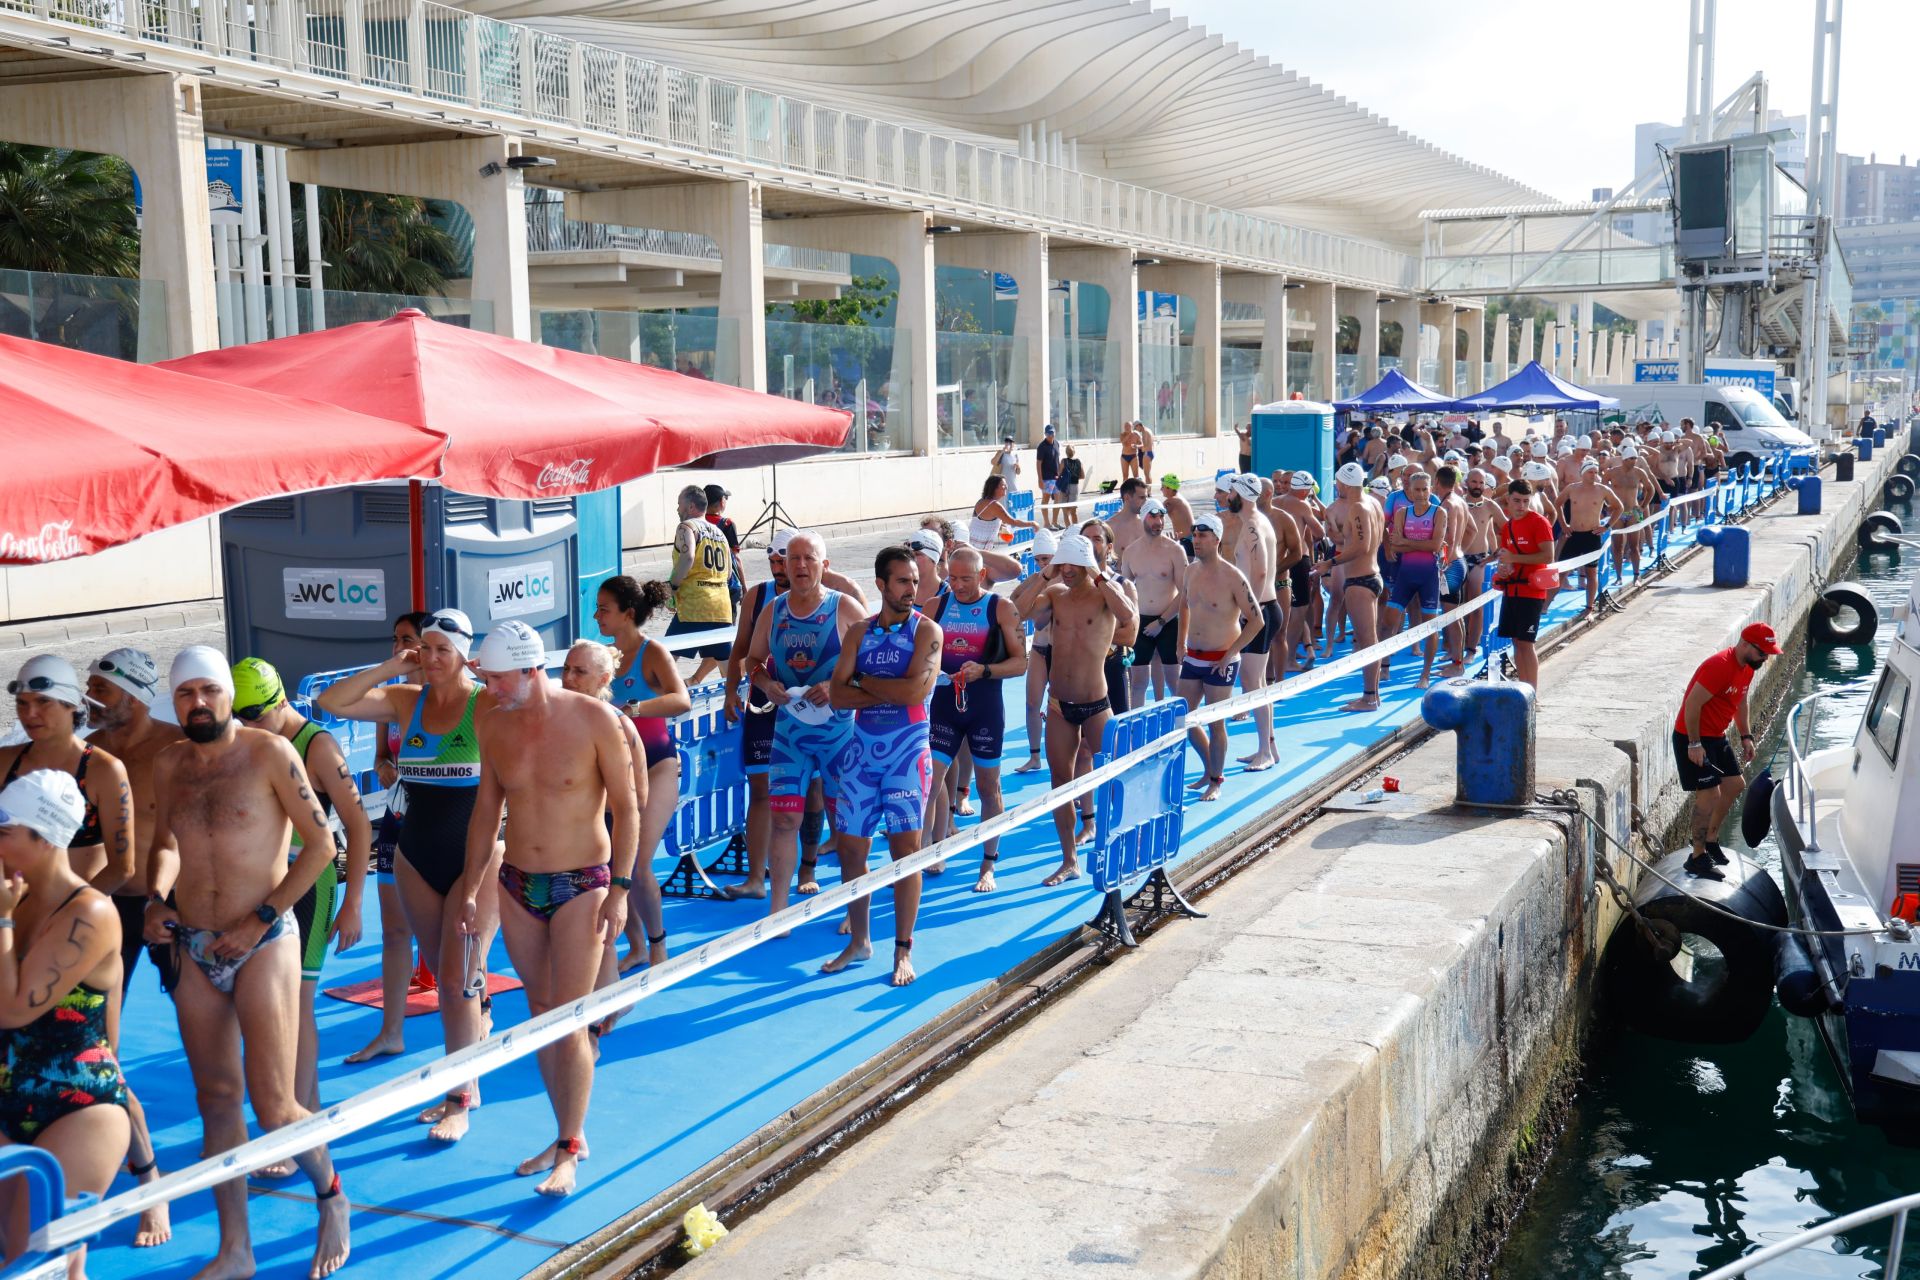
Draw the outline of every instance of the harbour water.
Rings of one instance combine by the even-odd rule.
[[[1920,1190],[1920,1150],[1894,1146],[1875,1128],[1854,1122],[1844,1088],[1812,1025],[1776,1006],[1758,1032],[1738,1046],[1688,1045],[1658,1040],[1603,1023],[1591,1039],[1588,1065],[1568,1122],[1490,1277],[1494,1280],[1662,1280],[1701,1275],[1750,1251],[1833,1217]],[[1917,558],[1908,553],[1903,564],[1883,556],[1859,564],[1852,577],[1870,589],[1880,607],[1882,624],[1872,647],[1814,648],[1803,657],[1788,703],[1827,690],[1812,735],[1817,746],[1850,741],[1871,687],[1865,681],[1891,637],[1890,608],[1903,599]],[[1879,1276],[1889,1227],[1883,1225],[1767,1265],[1756,1276],[1834,1279]],[[1786,757],[1782,714],[1761,748],[1781,775]],[[1756,857],[1778,874],[1779,855],[1770,837]],[[1737,811],[1721,840],[1742,848]],[[1920,528],[1920,518],[1895,507],[1909,531]],[[1901,1267],[1903,1276],[1920,1276],[1918,1263]]]

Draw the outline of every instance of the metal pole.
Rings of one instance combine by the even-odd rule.
[[[303,188],[305,207],[308,257],[308,282],[313,332],[327,329],[324,288],[324,270],[321,222],[319,208],[319,186],[308,182]]]
[[[242,221],[240,245],[242,266],[245,325],[245,342],[266,340],[267,325],[262,264],[262,229],[257,154],[255,144],[243,142],[239,144],[242,161]]]

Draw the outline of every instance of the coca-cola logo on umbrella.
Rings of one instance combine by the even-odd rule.
[[[551,489],[571,487],[588,488],[593,458],[580,458],[564,464],[550,463],[544,465],[538,474],[535,483],[537,489]]]

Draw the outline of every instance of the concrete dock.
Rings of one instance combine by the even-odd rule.
[[[1204,900],[1209,919],[1177,923],[1113,962],[753,1216],[689,1269],[759,1277],[1214,1277],[1425,1277],[1468,1273],[1494,1246],[1577,1071],[1599,955],[1619,912],[1593,885],[1592,859],[1604,856],[1629,885],[1634,866],[1570,815],[1472,816],[1452,809],[1454,743],[1444,734],[1393,762],[1407,794],[1378,811],[1322,814]],[[1623,614],[1574,633],[1544,665],[1537,750],[1539,790],[1566,790],[1617,839],[1632,840],[1636,813],[1663,832],[1681,808],[1670,756],[1669,728],[1693,666],[1755,619],[1795,633],[1903,451],[1888,447],[1844,485],[1825,475],[1825,514],[1800,518],[1790,495],[1751,520],[1753,579],[1746,589],[1713,589],[1707,552],[1637,594]],[[1755,684],[1761,702],[1787,673],[1782,663]]]

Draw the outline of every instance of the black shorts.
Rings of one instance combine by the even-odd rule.
[[[724,663],[730,655],[733,642],[729,639],[696,648],[675,651],[675,656],[685,658],[710,659]],[[730,627],[734,624],[728,621],[712,622],[685,621],[676,617],[667,627],[665,634],[670,637],[675,635],[701,632]]]
[[[1603,535],[1596,531],[1574,531],[1568,533],[1560,550],[1560,559],[1571,559],[1598,551],[1603,546]]]
[[[1703,766],[1696,766],[1688,756],[1686,735],[1676,730],[1672,735],[1673,749],[1681,788],[1686,791],[1698,791],[1714,788],[1727,778],[1741,778],[1741,770],[1730,739],[1724,736],[1706,736],[1701,739],[1706,761]]]
[[[1157,656],[1165,665],[1178,666],[1178,619],[1168,621],[1162,626],[1157,635],[1149,636],[1147,630],[1152,620],[1142,618],[1140,633],[1133,650],[1133,666],[1145,667]]]
[[[1532,643],[1536,641],[1543,612],[1546,604],[1545,600],[1506,594],[1502,600],[1496,633],[1501,637],[1520,642]]]
[[[741,719],[743,735],[742,740],[744,771],[749,776],[770,774],[770,770],[777,709],[770,707],[764,712],[745,710]]]
[[[1292,608],[1303,608],[1309,603],[1311,586],[1310,565],[1308,558],[1304,557],[1292,565],[1287,571],[1290,604]]]
[[[953,764],[963,743],[968,747],[974,763],[980,767],[997,768],[1002,754],[1006,706],[997,680],[989,678],[966,686],[966,708],[959,709],[953,684],[937,684],[929,700],[929,745],[934,758],[944,764]]]
[[[1117,715],[1130,710],[1130,686],[1126,656],[1122,651],[1108,655],[1103,666],[1108,693],[1108,703],[1113,713]]]
[[[1281,618],[1278,603],[1272,600],[1259,603],[1262,622],[1262,629],[1242,652],[1256,654],[1266,654],[1272,645],[1280,642]]]
[[[1250,473],[1252,470],[1253,459],[1251,454],[1246,453],[1238,454],[1238,468],[1241,473]]]

